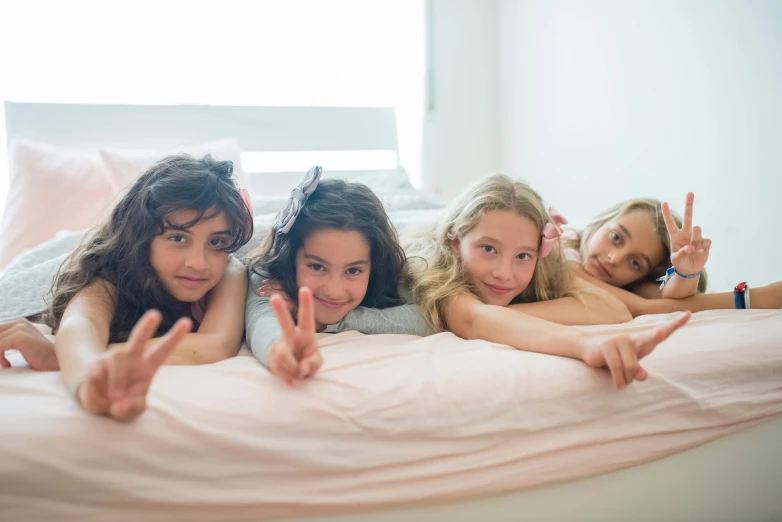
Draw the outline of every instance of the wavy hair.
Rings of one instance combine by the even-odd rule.
[[[551,219],[538,193],[523,181],[515,181],[504,175],[495,175],[481,181],[463,193],[450,204],[437,224],[412,235],[411,239],[405,242],[406,252],[411,260],[409,283],[413,300],[420,306],[427,321],[437,330],[445,330],[447,326],[444,315],[445,306],[454,298],[467,293],[480,298],[480,294],[465,272],[460,256],[453,249],[453,240],[464,236],[476,227],[486,213],[494,211],[511,211],[533,222],[539,234]],[[553,248],[547,257],[537,260],[532,278],[527,288],[513,299],[512,303],[544,301],[569,295],[569,274],[559,248]]]
[[[162,233],[169,216],[178,211],[187,210],[196,212],[195,218],[183,227],[191,227],[203,219],[209,219],[221,213],[226,216],[231,232],[231,240],[225,251],[232,253],[248,242],[252,234],[252,216],[242,198],[233,176],[232,161],[217,161],[208,155],[198,159],[185,154],[167,156],[153,165],[139,177],[113,209],[106,222],[89,231],[76,249],[63,263],[56,274],[51,291],[51,304],[44,320],[56,332],[66,308],[76,294],[96,280],[101,280],[112,285],[115,308],[110,328],[110,342],[121,342],[127,339],[132,328],[145,311],[151,308],[160,310],[163,317],[158,333],[166,332],[180,317],[192,317],[191,304],[178,301],[164,289],[150,261],[150,246],[153,238]]]

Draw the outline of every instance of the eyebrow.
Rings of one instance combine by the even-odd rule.
[[[515,248],[524,251],[538,252],[538,246],[524,245],[520,245]],[[496,239],[489,236],[481,236],[476,242],[480,242],[484,241],[491,242],[502,245],[502,242]]]
[[[164,228],[164,232],[170,230],[174,231],[178,231],[186,233],[191,234],[190,229],[192,227],[185,227],[176,225],[169,223],[167,223]],[[230,236],[232,231],[228,230],[223,230],[221,231],[215,232],[210,235],[214,236],[217,235],[221,235]]]
[[[617,226],[622,229],[623,233],[625,234],[630,238],[632,237],[628,229],[620,223],[617,223]]]
[[[316,261],[320,264],[326,265],[330,265],[329,262],[317,256],[310,254],[305,253],[304,258]],[[368,265],[370,261],[366,260],[358,260],[347,264],[348,267],[363,265]]]

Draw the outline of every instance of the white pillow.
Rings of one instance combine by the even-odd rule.
[[[54,237],[61,230],[81,230],[92,227],[104,218],[114,203],[115,183],[97,152],[61,148],[30,142],[16,141],[11,144],[10,159],[10,184],[0,230],[0,271],[18,255],[24,251]]]
[[[242,167],[240,155],[241,151],[238,142],[234,139],[226,139],[210,142],[188,144],[173,148],[160,150],[104,148],[100,149],[100,155],[107,166],[115,182],[115,190],[123,194],[147,168],[160,159],[168,155],[178,153],[185,153],[197,158],[210,153],[216,160],[232,160],[234,167],[234,174],[240,187],[248,189],[247,179]]]

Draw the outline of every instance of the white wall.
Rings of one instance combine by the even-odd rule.
[[[652,196],[670,201],[680,211],[687,190],[696,192],[695,221],[714,242],[709,263],[712,290],[730,290],[740,279],[758,285],[782,279],[782,12],[782,1],[687,0],[630,1],[620,0],[560,1],[546,0],[501,0],[496,10],[499,22],[498,119],[499,135],[498,170],[528,180],[577,226],[601,209],[629,197]],[[484,106],[485,91],[475,90],[476,106]],[[474,180],[482,174],[481,169],[473,169]],[[484,144],[486,156],[494,150]]]
[[[453,196],[478,177],[494,174],[498,168],[498,105],[497,2],[493,0],[430,0],[431,18],[428,28],[431,45],[433,74],[431,109],[425,110],[422,141],[422,186],[446,196]]]

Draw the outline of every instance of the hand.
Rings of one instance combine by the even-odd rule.
[[[691,316],[691,312],[684,312],[661,326],[651,327],[641,332],[630,334],[609,334],[603,333],[595,335],[588,334],[582,354],[582,360],[588,365],[594,367],[608,367],[617,389],[622,389],[636,380],[645,381],[649,374],[640,366],[639,361],[652,352],[656,346],[662,342],[687,322]]]
[[[281,296],[289,310],[292,314],[295,313],[296,304],[293,301],[283,288],[282,284],[276,280],[262,280],[262,286],[256,290],[256,294],[260,297],[272,298],[275,294]]]
[[[94,414],[107,414],[115,419],[125,421],[134,419],[146,409],[146,396],[153,378],[158,370],[185,335],[190,331],[192,324],[191,319],[183,318],[176,322],[170,330],[147,350],[147,342],[152,339],[161,320],[159,311],[152,310],[145,313],[135,325],[125,346],[110,349],[92,364],[77,391],[77,397],[82,406],[88,411]]]
[[[6,351],[15,350],[19,351],[24,359],[33,370],[44,371],[59,371],[59,366],[54,349],[54,343],[47,338],[34,324],[27,320],[22,319],[8,323],[0,324],[0,367],[7,368],[12,366],[5,356]]]
[[[702,270],[708,258],[712,240],[702,238],[702,232],[699,226],[692,227],[694,194],[690,191],[686,197],[685,209],[683,217],[683,224],[680,230],[676,224],[671,214],[669,205],[665,201],[662,205],[662,212],[671,243],[671,262],[678,272],[685,274],[695,274]]]
[[[323,361],[316,337],[316,332],[312,291],[306,287],[302,287],[299,291],[299,302],[298,325],[294,325],[292,316],[283,299],[280,295],[273,295],[269,300],[282,331],[282,336],[273,343],[268,359],[268,366],[272,374],[279,376],[289,384],[293,386],[298,384],[299,380],[314,375],[322,365]]]

